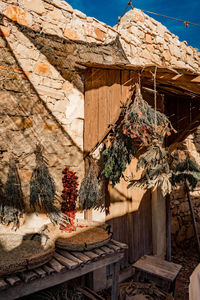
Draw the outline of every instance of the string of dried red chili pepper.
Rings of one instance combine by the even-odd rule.
[[[77,183],[78,178],[75,172],[71,171],[67,168],[66,168],[61,172],[65,175],[62,178],[63,186],[64,188],[61,196],[63,200],[61,203],[61,210],[66,216],[66,222],[63,223],[60,227],[61,230],[64,230],[70,232],[74,231],[76,229],[74,223],[76,211],[76,202],[78,195],[78,181]]]

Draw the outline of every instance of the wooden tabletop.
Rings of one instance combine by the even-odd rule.
[[[12,300],[35,292],[61,283],[91,272],[95,270],[119,261],[124,257],[124,249],[127,249],[127,245],[113,240],[112,240],[107,244],[99,248],[89,251],[80,252],[57,249],[56,250],[51,260],[41,267],[30,270],[0,279],[0,300]]]
[[[175,280],[182,267],[181,265],[170,262],[167,261],[155,256],[145,255],[144,256],[140,258],[137,262],[133,264],[133,267],[137,269],[151,274],[156,275],[164,279],[166,279],[172,282]]]

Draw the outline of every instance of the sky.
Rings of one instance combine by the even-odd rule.
[[[200,0],[133,0],[132,2],[134,7],[154,12],[184,20],[194,23],[200,24]],[[83,12],[88,16],[94,17],[99,20],[109,25],[114,26],[118,21],[118,16],[121,16],[129,0],[66,0],[72,7],[77,9]],[[186,40],[188,44],[196,48],[200,49],[200,27],[190,25],[186,28],[181,21],[180,22],[148,14],[152,17],[160,22],[164,25],[173,33],[179,37],[180,41]]]

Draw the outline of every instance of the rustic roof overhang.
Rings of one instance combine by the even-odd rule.
[[[192,70],[183,68],[177,68],[163,67],[154,65],[150,65],[140,66],[128,64],[102,64],[89,62],[83,63],[78,63],[88,68],[92,68],[108,70],[123,70],[136,71],[141,77],[141,79],[144,79],[145,83],[152,85],[152,73],[156,71],[156,77],[157,85],[158,89],[165,91],[181,95],[200,96],[200,73],[196,73]]]

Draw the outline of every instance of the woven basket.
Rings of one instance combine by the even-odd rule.
[[[24,240],[22,235],[16,234],[1,234],[0,237],[0,277],[6,276],[15,273],[33,269],[42,265],[49,261],[52,257],[55,250],[54,244],[50,241],[44,246],[36,239],[28,239]]]
[[[106,224],[101,225],[97,226],[95,222],[91,222],[89,223],[84,223],[87,224],[89,226],[93,227],[96,229],[100,228],[104,230],[106,238],[99,240],[99,237],[95,242],[95,238],[94,237],[94,241],[88,242],[79,243],[75,243],[72,241],[68,242],[67,239],[66,235],[57,239],[56,238],[55,245],[58,249],[59,248],[66,250],[73,251],[85,251],[94,249],[102,246],[106,244],[110,241],[112,237],[112,233],[110,233],[108,234],[106,230]],[[97,238],[98,236],[98,229],[97,231]],[[77,236],[79,233],[80,232],[77,232]],[[86,231],[87,233],[87,228]]]

